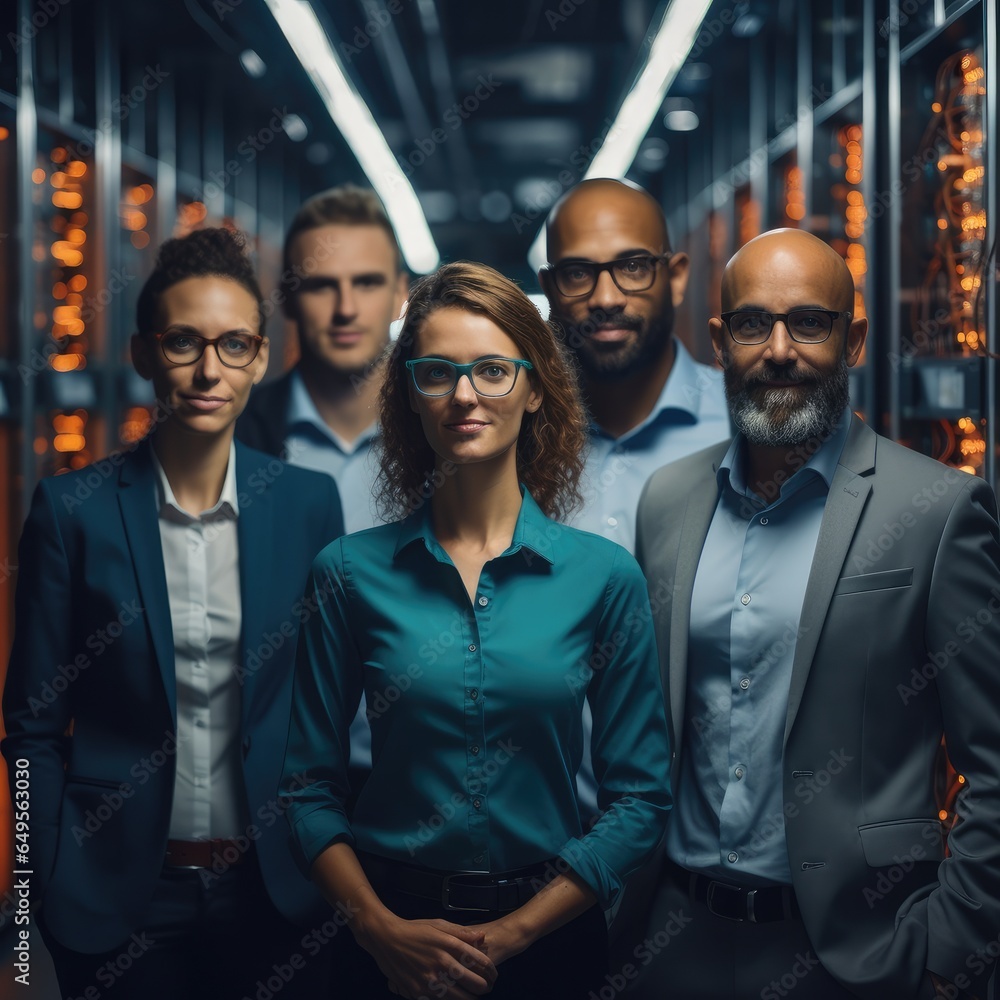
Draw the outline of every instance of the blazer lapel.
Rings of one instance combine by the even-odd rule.
[[[118,498],[126,537],[139,587],[140,596],[150,631],[155,659],[161,674],[172,718],[176,724],[176,685],[172,625],[159,527],[155,472],[150,455],[150,444],[147,439],[123,463],[119,477],[120,488]]]
[[[854,416],[850,432],[830,488],[804,597],[798,638],[793,659],[783,742],[787,741],[799,707],[836,585],[872,487],[871,478],[863,478],[875,469],[876,434]]]
[[[248,706],[255,686],[255,680],[259,664],[253,642],[248,642],[248,635],[259,637],[267,617],[268,582],[274,573],[272,555],[280,531],[273,521],[273,498],[266,480],[251,459],[246,449],[237,441],[236,448],[236,477],[240,508],[237,524],[242,621],[241,632],[241,665],[243,669],[243,691],[242,706],[243,718],[247,719]],[[250,653],[254,654],[254,664],[249,663]],[[252,491],[248,479],[255,478]]]
[[[682,738],[686,689],[688,642],[692,593],[696,574],[702,551],[717,503],[718,495],[717,470],[725,450],[706,469],[706,476],[692,484],[679,529],[680,535],[673,590],[669,651],[669,676],[662,678],[669,692],[672,731],[677,747]]]

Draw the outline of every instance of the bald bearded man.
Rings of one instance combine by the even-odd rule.
[[[594,179],[581,182],[554,205],[546,224],[548,263],[538,272],[549,306],[580,366],[583,392],[591,420],[591,437],[582,489],[586,503],[572,524],[603,535],[633,551],[635,515],[639,494],[648,477],[659,467],[728,437],[731,433],[720,371],[698,363],[673,335],[675,308],[682,303],[688,279],[688,255],[672,251],[663,212],[656,200],[639,187],[618,180]]]
[[[736,254],[724,273],[722,318],[710,323],[737,437],[666,467],[651,479],[639,503],[636,552],[653,592],[666,587],[673,599],[653,606],[673,735],[675,801],[659,876],[635,880],[625,896],[613,972],[641,998],[846,998],[987,997],[1000,935],[1000,556],[995,498],[988,484],[876,435],[849,411],[847,371],[861,358],[868,321],[854,316],[854,283],[841,257],[818,239],[800,231],[778,230],[753,239]],[[932,778],[943,732],[953,764],[965,778],[956,825],[946,832],[939,821]]]

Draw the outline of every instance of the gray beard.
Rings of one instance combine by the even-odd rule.
[[[761,405],[752,397],[745,384],[737,385],[728,368],[725,373],[726,392],[734,425],[750,444],[763,447],[782,447],[802,444],[811,439],[825,440],[831,435],[849,401],[848,365],[842,358],[836,369],[830,374],[821,378],[802,403],[796,400],[798,390],[790,388],[768,389]]]

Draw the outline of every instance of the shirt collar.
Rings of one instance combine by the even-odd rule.
[[[524,549],[537,556],[549,564],[553,564],[553,543],[562,526],[545,516],[526,488],[521,485],[522,501],[512,538],[511,545],[501,554],[504,558]],[[423,505],[399,522],[399,533],[393,557],[398,557],[403,550],[415,542],[422,541],[428,551],[440,561],[447,557],[433,532],[430,501],[425,501]]]
[[[699,370],[700,366],[676,337],[672,337],[674,357],[670,372],[662,389],[648,416],[639,424],[617,440],[622,441],[632,437],[668,411],[672,411],[683,424],[696,424],[700,416],[700,400],[704,392],[704,375]],[[592,429],[602,434],[608,434],[598,424],[591,422]]]
[[[781,485],[779,494],[783,494],[793,481],[801,482],[800,473],[806,473],[820,477],[829,490],[847,439],[851,423],[851,412],[848,406],[829,436],[821,441],[818,449],[811,451],[808,443],[790,447],[789,452],[797,455],[804,461],[800,468]],[[749,495],[745,477],[744,436],[739,432],[733,439],[718,469],[717,478],[720,488],[728,484],[733,491],[740,495]]]
[[[704,386],[698,364],[678,338],[673,337],[674,357],[669,375],[650,416],[652,418],[667,410],[679,411],[690,416],[690,423],[697,423],[700,410],[698,403],[704,391]]]
[[[173,492],[168,479],[154,449],[149,448],[158,484],[158,503],[160,516],[183,523],[190,523],[200,520],[209,520],[236,519],[239,513],[238,494],[236,483],[236,455],[235,442],[231,442],[227,470],[219,500],[213,507],[197,515],[193,515],[180,506]]]
[[[289,431],[294,427],[304,425],[315,428],[331,442],[344,454],[352,454],[378,434],[378,421],[374,421],[359,435],[357,439],[349,444],[337,435],[324,421],[310,395],[301,376],[300,370],[296,366],[290,374],[290,388],[287,415],[287,426]]]

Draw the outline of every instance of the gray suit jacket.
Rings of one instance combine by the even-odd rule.
[[[925,968],[951,980],[963,975],[969,983],[990,974],[1000,929],[1000,551],[995,497],[987,484],[880,437],[855,418],[829,493],[804,600],[793,664],[781,762],[786,838],[793,883],[811,943],[826,969],[861,997],[917,997]],[[716,470],[729,445],[724,443],[672,464],[651,477],[638,508],[637,556],[649,580],[674,750],[672,778],[676,786],[684,729],[689,615],[694,578],[717,498]],[[943,731],[953,765],[967,778],[958,823],[945,840],[937,815],[932,776]],[[623,928],[634,928],[656,880],[648,878],[627,893]],[[632,951],[628,939],[618,942],[622,954]]]

